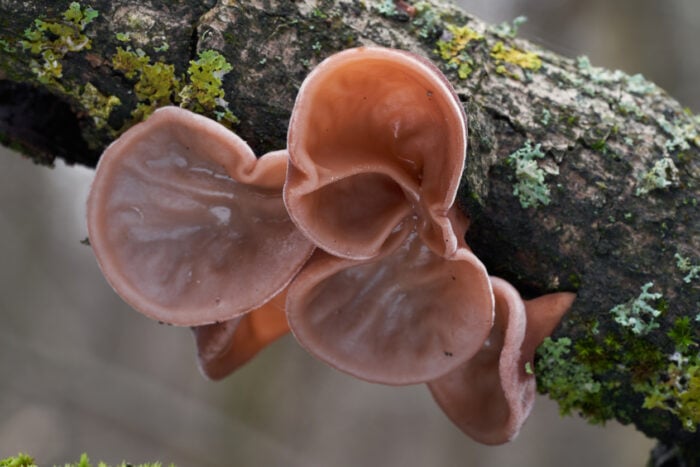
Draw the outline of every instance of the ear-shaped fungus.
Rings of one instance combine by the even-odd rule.
[[[260,308],[228,321],[193,327],[198,353],[198,361],[201,372],[210,379],[215,380],[221,379],[233,372],[246,363],[265,347],[272,342],[287,333],[289,329],[284,309],[287,294],[285,290]]]
[[[388,384],[407,384],[432,380],[457,367],[479,349],[492,324],[493,298],[485,267],[468,249],[461,247],[451,213],[466,154],[466,117],[450,85],[438,70],[417,56],[392,49],[360,48],[337,53],[320,64],[303,83],[293,109],[288,137],[289,167],[284,193],[286,205],[295,224],[321,249],[290,286],[287,310],[290,327],[302,346],[332,366],[366,380]]]
[[[491,277],[496,303],[496,318],[491,334],[481,350],[472,358],[456,370],[428,384],[435,400],[445,413],[463,432],[477,441],[486,444],[500,444],[514,439],[530,412],[535,398],[535,376],[527,368],[531,369],[535,350],[544,338],[551,334],[563,315],[570,307],[575,297],[573,293],[558,293],[546,295],[530,301],[523,301],[515,288],[502,279]]]
[[[418,214],[418,228],[422,238],[439,255],[448,256],[456,250],[457,242],[446,214],[454,202],[464,163],[466,147],[466,118],[458,98],[440,71],[427,61],[410,53],[384,48],[362,47],[338,53],[325,60],[310,73],[300,88],[291,117],[288,136],[290,162],[285,190],[285,199],[290,215],[304,233],[319,247],[336,256],[355,259],[367,259],[378,255],[390,237],[402,228],[402,220]]]
[[[290,221],[281,195],[286,169],[286,152],[270,153],[257,160],[247,144],[227,129],[213,121],[179,108],[171,107],[156,111],[147,121],[130,129],[107,149],[100,160],[88,201],[88,226],[90,241],[100,266],[109,283],[133,308],[157,320],[178,325],[198,325],[229,320],[261,306],[284,289],[310,255],[313,247]]]
[[[298,341],[312,354],[334,367],[364,380],[395,385],[425,382],[438,377],[454,369],[479,350],[492,325],[492,299],[485,268],[472,253],[462,247],[449,261],[436,255],[423,243],[414,231],[404,239],[394,237],[391,251],[373,260],[359,261],[335,257],[318,250],[290,287],[287,305],[289,323]]]

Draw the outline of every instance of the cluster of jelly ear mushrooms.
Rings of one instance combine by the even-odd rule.
[[[337,53],[320,64],[302,84],[290,120],[287,150],[268,153],[257,159],[245,141],[215,122],[177,107],[163,108],[116,140],[101,157],[88,201],[88,229],[93,250],[108,282],[133,308],[156,320],[194,328],[202,373],[217,380],[233,372],[271,342],[291,330],[304,348],[333,367],[368,381],[396,385],[426,383],[440,407],[459,428],[477,441],[494,445],[514,438],[531,409],[536,388],[531,369],[536,347],[551,332],[575,299],[572,293],[555,293],[525,302],[509,283],[491,276],[463,240],[469,222],[454,205],[466,153],[466,118],[461,104],[445,77],[428,61],[403,51],[365,47]]]

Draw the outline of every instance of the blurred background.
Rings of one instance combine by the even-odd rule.
[[[83,208],[93,171],[78,167],[39,168],[17,155],[0,148],[0,434],[0,458],[22,451],[32,453],[42,466],[74,461],[86,450],[94,460],[142,462],[155,460],[185,466],[412,466],[643,466],[653,443],[631,428],[612,423],[595,428],[576,418],[559,418],[556,405],[542,396],[517,440],[502,447],[482,447],[462,435],[440,412],[424,386],[393,388],[363,383],[329,369],[306,355],[289,336],[282,339],[233,376],[220,383],[206,382],[197,371],[193,341],[188,330],[159,325],[135,313],[116,296],[102,278],[89,248],[79,242],[86,237]],[[700,56],[694,46],[700,42],[700,4],[695,0],[461,0],[464,8],[489,22],[499,23],[523,14],[529,18],[519,35],[568,56],[588,55],[593,64],[646,75],[697,113],[700,109]]]

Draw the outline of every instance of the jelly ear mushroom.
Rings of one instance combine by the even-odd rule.
[[[353,260],[332,256],[318,249],[290,286],[287,304],[287,313],[290,326],[299,343],[313,355],[339,370],[368,381],[392,385],[422,383],[439,377],[455,369],[480,349],[491,328],[493,320],[493,300],[491,288],[484,266],[471,252],[462,247],[448,260],[433,253],[413,231],[404,238],[392,238],[391,250],[372,260]]]
[[[504,280],[492,277],[496,308],[496,315],[493,329],[482,349],[470,360],[454,371],[428,384],[435,400],[453,423],[474,440],[486,444],[502,444],[515,438],[530,412],[535,401],[536,383],[532,368],[535,349],[553,329],[571,305],[575,296],[569,293],[549,294],[531,301],[523,301],[516,289]]]
[[[417,228],[424,242],[429,243],[436,253],[447,257],[458,248],[445,212],[453,205],[463,168],[466,149],[466,118],[461,104],[449,83],[438,69],[419,56],[403,51],[374,47],[360,47],[335,54],[324,61],[311,72],[300,88],[291,117],[288,136],[290,161],[285,188],[285,201],[293,220],[317,246],[336,256],[361,260],[380,255],[392,235],[396,235],[402,220],[418,214]]]
[[[289,218],[282,197],[287,158],[285,152],[269,153],[258,160],[244,141],[216,122],[180,108],[168,107],[157,111],[146,121],[131,128],[106,149],[99,162],[88,200],[87,220],[90,241],[103,273],[116,292],[135,309],[154,319],[172,324],[192,326],[229,320],[259,307],[283,290],[310,255],[314,248],[296,228]]]
[[[203,375],[212,380],[219,380],[227,376],[242,366],[275,340],[289,332],[289,328],[284,310],[286,295],[286,290],[261,307],[234,319],[223,322],[193,327],[197,349],[199,368]]]

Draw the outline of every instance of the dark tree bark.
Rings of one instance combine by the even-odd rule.
[[[698,213],[700,123],[665,92],[643,78],[591,67],[587,60],[563,58],[515,37],[515,30],[490,26],[439,0],[409,6],[401,2],[260,0],[170,2],[122,0],[83,3],[0,0],[0,141],[46,165],[56,159],[93,166],[106,145],[156,106],[174,102],[226,122],[259,153],[284,147],[287,124],[296,91],[307,73],[324,57],[348,47],[371,44],[406,49],[425,56],[445,71],[469,113],[469,150],[459,200],[472,219],[468,240],[491,273],[511,280],[526,297],[557,290],[576,291],[579,297],[550,342],[540,349],[537,370],[540,389],[559,401],[562,410],[581,413],[595,423],[614,418],[662,441],[654,462],[670,451],[686,465],[700,465],[700,436],[695,432],[700,420],[700,217]],[[217,83],[201,86],[191,62],[222,75],[226,102],[216,98]],[[206,51],[219,51],[229,65],[207,61]]]

